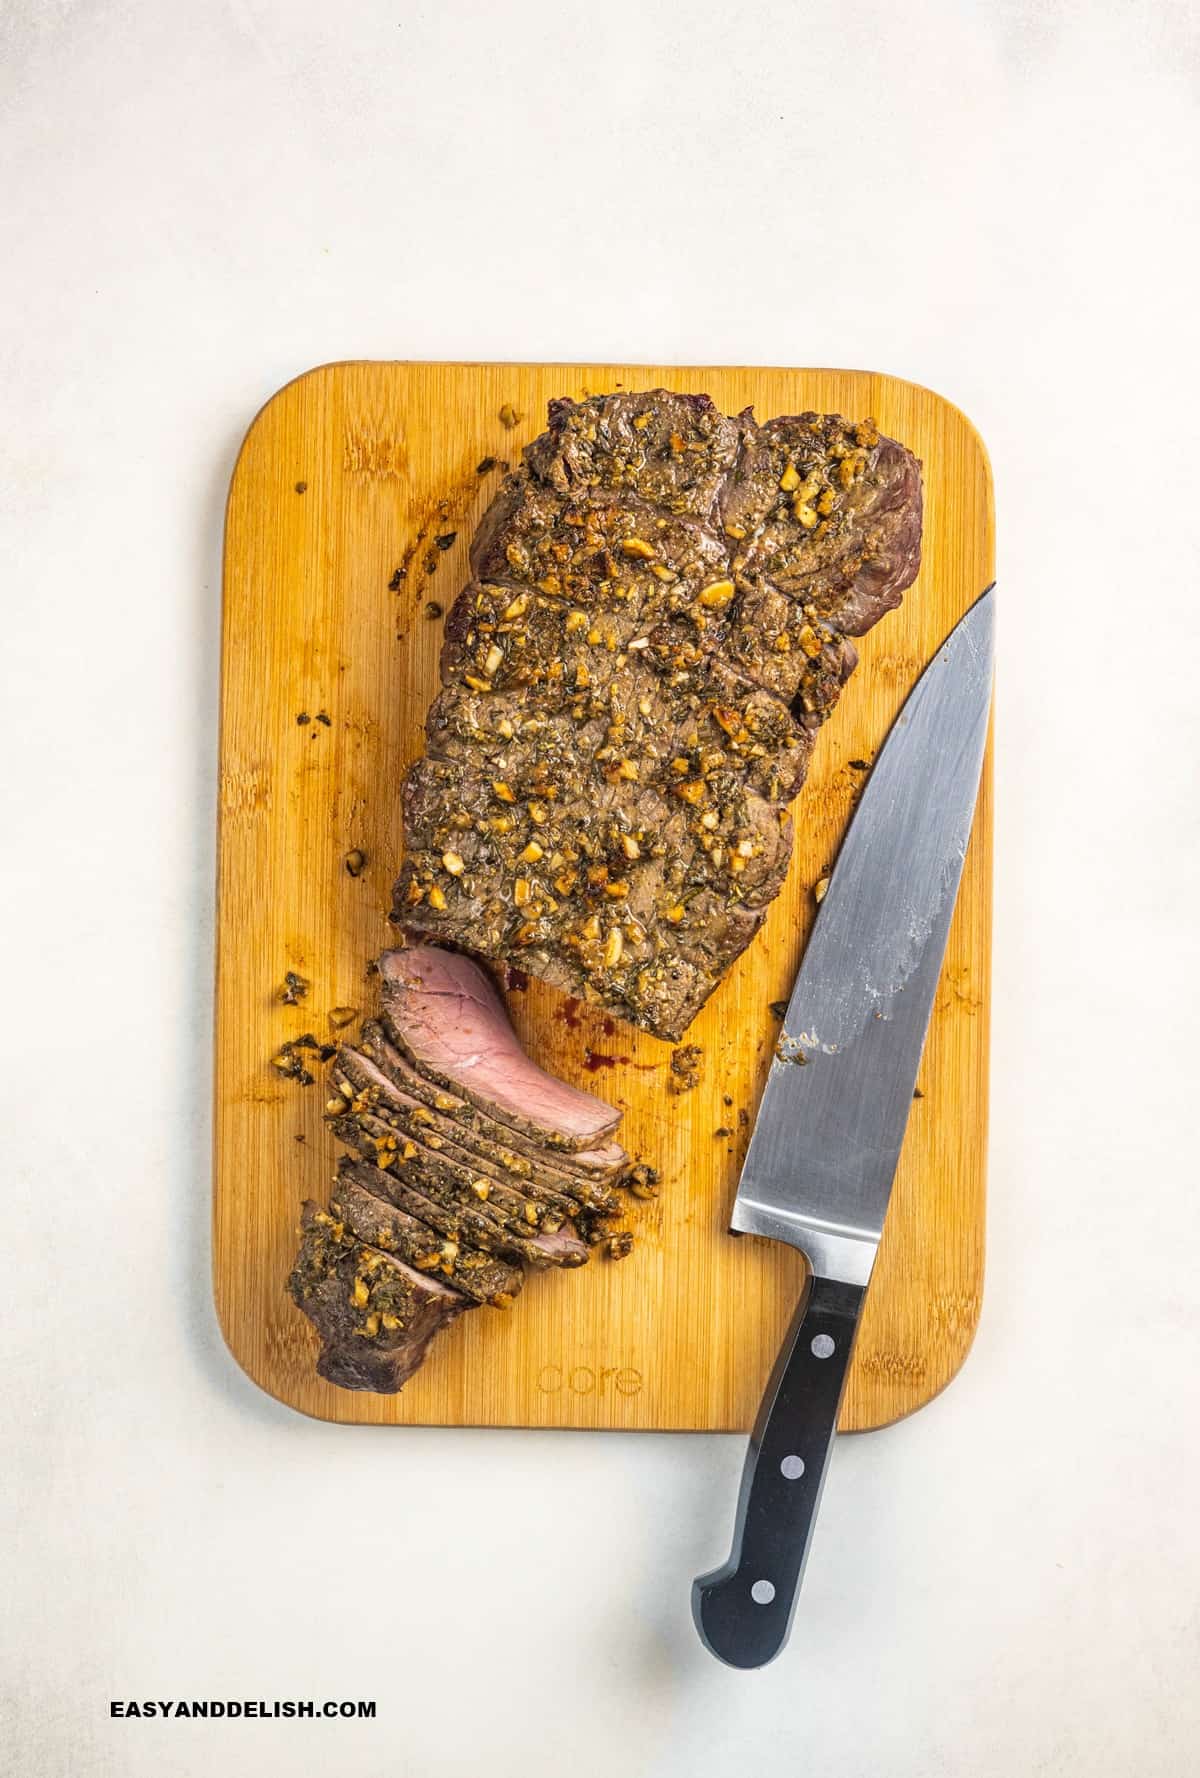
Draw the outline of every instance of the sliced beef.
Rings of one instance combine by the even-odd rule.
[[[437,1205],[481,1247],[514,1261],[523,1259],[537,1266],[573,1266],[585,1262],[586,1249],[573,1224],[519,1193],[511,1192],[476,1171],[465,1169],[395,1134],[383,1120],[364,1112],[332,1118],[331,1129],[342,1143],[368,1161],[399,1189],[417,1191],[428,1203]],[[391,1200],[416,1215],[394,1190]]]
[[[466,957],[417,951],[382,958],[379,970],[389,1028],[371,1019],[364,1028],[361,1049],[344,1044],[335,1051],[326,1111],[329,1129],[345,1146],[328,1210],[305,1204],[300,1251],[288,1281],[288,1291],[322,1336],[318,1373],[343,1387],[395,1392],[417,1368],[437,1328],[478,1302],[508,1308],[524,1284],[524,1268],[573,1268],[588,1262],[590,1247],[603,1241],[614,1258],[627,1253],[632,1239],[614,1220],[619,1201],[609,1182],[627,1173],[633,1193],[652,1196],[652,1178],[608,1138],[620,1117],[611,1107],[537,1069],[523,1054],[492,983]]]
[[[524,1271],[474,1246],[449,1240],[387,1200],[387,1179],[372,1165],[343,1158],[329,1205],[335,1229],[339,1223],[360,1241],[383,1251],[426,1274],[436,1273],[473,1300],[507,1309],[524,1286]]]
[[[423,1131],[426,1145],[435,1145],[450,1158],[483,1170],[486,1176],[506,1182],[559,1207],[568,1219],[582,1207],[615,1214],[620,1206],[615,1192],[594,1180],[581,1179],[556,1163],[555,1156],[546,1151],[524,1155],[479,1127],[482,1117],[467,1102],[439,1088],[430,1088],[382,1037],[371,1044],[376,1056],[344,1046],[337,1051],[332,1076],[336,1087],[345,1081],[364,1102],[382,1116],[394,1114],[396,1128],[415,1125]],[[411,1089],[425,1085],[425,1094]]]
[[[353,1099],[340,1107],[341,1113],[371,1120],[367,1126],[391,1152],[412,1142],[424,1157],[446,1163],[464,1176],[475,1196],[498,1212],[502,1209],[534,1227],[551,1232],[573,1218],[580,1208],[574,1199],[556,1187],[533,1177],[531,1167],[514,1154],[507,1165],[495,1155],[487,1155],[462,1142],[463,1131],[442,1122],[420,1102],[407,1099],[365,1058],[345,1049],[339,1052],[337,1079],[342,1082],[341,1091],[353,1090]]]
[[[921,526],[920,464],[869,422],[809,413],[756,425],[749,413],[726,419],[705,398],[650,391],[551,404],[550,421],[486,513],[472,546],[473,577],[447,619],[442,692],[428,715],[428,755],[411,769],[404,794],[405,852],[392,918],[415,933],[502,959],[666,1038],[678,1038],[758,926],[789,865],[791,831],[783,805],[801,788],[814,740],[858,658],[852,641],[896,603],[918,569]]]
[[[368,1161],[379,1175],[375,1189],[391,1203],[450,1242],[470,1245],[513,1264],[526,1263],[540,1269],[560,1263],[569,1268],[587,1261],[585,1244],[571,1242],[561,1263],[556,1256],[562,1248],[563,1233],[550,1236],[531,1234],[527,1237],[499,1225],[480,1203],[469,1202],[423,1180],[418,1183],[416,1173],[401,1175],[397,1169],[375,1168],[375,1150],[351,1119],[342,1129],[335,1126],[335,1132],[356,1155]]]
[[[357,1238],[314,1203],[304,1204],[301,1248],[287,1285],[294,1300],[315,1326],[323,1342],[316,1370],[325,1379],[344,1388],[390,1393],[397,1392],[420,1365],[435,1334],[472,1306],[467,1297],[440,1280]]]
[[[451,1115],[488,1137],[568,1175],[577,1175],[599,1184],[617,1183],[630,1165],[630,1157],[620,1145],[611,1141],[591,1150],[569,1151],[557,1148],[549,1150],[532,1138],[494,1118],[469,1101],[428,1079],[388,1040],[380,1022],[371,1019],[362,1028],[361,1048],[402,1089],[434,1110]]]
[[[507,1181],[481,1166],[474,1156],[455,1150],[435,1133],[414,1125],[371,1095],[361,1093],[343,1115],[330,1118],[331,1127],[341,1139],[355,1144],[382,1169],[394,1169],[444,1198],[479,1202],[498,1227],[525,1233],[555,1235],[569,1221],[576,1207],[567,1199],[542,1200],[526,1189],[525,1182]]]
[[[423,1073],[478,1105],[498,1120],[554,1147],[581,1151],[609,1138],[619,1122],[620,1114],[602,1101],[545,1073],[523,1052],[492,982],[472,960],[448,951],[424,946],[385,953],[379,962],[384,1022],[390,1037]]]

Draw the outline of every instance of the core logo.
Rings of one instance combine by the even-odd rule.
[[[597,1367],[581,1364],[568,1368],[550,1364],[542,1367],[536,1379],[536,1387],[545,1394],[557,1394],[565,1390],[577,1395],[601,1395],[613,1391],[624,1396],[633,1396],[640,1392],[643,1385],[642,1372],[631,1366],[609,1366]]]

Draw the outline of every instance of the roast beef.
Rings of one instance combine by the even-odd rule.
[[[556,1215],[546,1216],[537,1204],[494,1184],[485,1177],[394,1135],[385,1123],[366,1112],[332,1118],[331,1127],[340,1142],[370,1161],[389,1182],[389,1198],[413,1214],[406,1193],[418,1193],[425,1203],[422,1219],[431,1222],[435,1206],[449,1219],[444,1231],[456,1239],[462,1231],[478,1246],[513,1261],[524,1260],[539,1266],[569,1266],[585,1263],[586,1247],[571,1224]]]
[[[442,1237],[457,1243],[465,1242],[514,1264],[525,1262],[539,1269],[554,1264],[559,1237],[536,1235],[523,1236],[502,1226],[479,1205],[415,1182],[414,1176],[399,1176],[394,1170],[375,1168],[380,1176],[374,1188],[388,1201]],[[344,1128],[334,1130],[355,1155],[361,1156],[374,1166],[374,1146],[366,1141],[350,1119]],[[586,1262],[586,1250],[578,1255],[573,1254],[564,1262],[569,1265]]]
[[[358,1240],[385,1252],[425,1273],[435,1272],[473,1300],[502,1308],[509,1307],[524,1285],[523,1271],[468,1243],[446,1239],[387,1200],[387,1180],[372,1165],[342,1157],[329,1211]]]
[[[400,1114],[362,1092],[349,1112],[331,1120],[336,1133],[345,1140],[356,1140],[382,1170],[393,1168],[430,1191],[436,1185],[440,1193],[477,1201],[500,1227],[527,1232],[555,1234],[568,1222],[576,1206],[566,1200],[539,1201],[531,1192],[484,1169],[468,1152],[454,1149],[433,1132],[421,1131],[424,1141],[415,1140],[417,1127],[407,1124]]]
[[[467,958],[417,952],[383,959],[378,971],[393,1032],[408,1044],[407,1056],[393,1045],[382,1023],[367,1021],[359,1048],[343,1043],[334,1053],[326,1112],[329,1130],[345,1145],[328,1211],[305,1204],[301,1247],[287,1287],[321,1334],[320,1374],[341,1387],[393,1392],[420,1364],[435,1329],[470,1305],[510,1306],[523,1285],[525,1264],[540,1269],[579,1267],[600,1241],[614,1258],[628,1253],[632,1237],[613,1220],[621,1201],[611,1182],[619,1179],[639,1196],[652,1195],[648,1171],[606,1138],[620,1119],[617,1111],[535,1068],[523,1054],[492,985]],[[592,1147],[566,1148],[568,1142],[599,1143]]]
[[[750,412],[729,419],[706,398],[657,391],[551,403],[548,430],[535,440],[484,516],[471,548],[472,577],[447,618],[441,669],[444,688],[428,714],[426,756],[411,768],[405,787],[405,857],[392,918],[415,933],[505,960],[668,1039],[677,1038],[758,928],[788,869],[792,840],[786,805],[802,784],[817,731],[858,659],[852,642],[898,602],[920,565],[921,466],[903,446],[879,435],[873,424],[811,413],[756,424]],[[483,1077],[483,1096],[462,1092],[506,1123],[522,1113],[494,1097],[497,1080]],[[424,1040],[419,1066],[455,1086],[455,1076]]]
[[[550,1146],[571,1150],[589,1149],[613,1134],[621,1115],[609,1105],[543,1071],[523,1051],[492,982],[470,958],[437,948],[425,946],[385,953],[379,961],[384,1023],[392,1039],[426,1076],[460,1093],[500,1121]]]
[[[303,1207],[301,1248],[287,1285],[297,1305],[313,1322],[322,1340],[317,1373],[341,1387],[395,1393],[419,1366],[434,1335],[471,1305],[468,1297],[438,1278],[356,1238],[331,1215],[309,1201]]]
[[[578,1151],[550,1150],[511,1126],[504,1124],[467,1100],[425,1077],[389,1042],[379,1021],[367,1020],[363,1025],[359,1051],[378,1066],[403,1092],[472,1133],[472,1140],[478,1148],[494,1142],[538,1165],[550,1168],[556,1177],[577,1178],[596,1188],[621,1181],[630,1168],[630,1157],[618,1143],[611,1141],[596,1149]]]
[[[336,1054],[333,1078],[341,1093],[353,1088],[353,1108],[372,1111],[400,1134],[416,1130],[425,1146],[469,1169],[474,1182],[481,1178],[519,1189],[529,1198],[556,1209],[565,1220],[588,1208],[614,1215],[621,1208],[616,1193],[607,1187],[581,1182],[551,1165],[520,1154],[473,1130],[470,1125],[424,1103],[398,1086],[394,1078],[369,1056],[343,1045]],[[451,1104],[463,1104],[447,1093],[442,1097]]]

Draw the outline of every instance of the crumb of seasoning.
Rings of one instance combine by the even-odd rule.
[[[913,1089],[913,1100],[923,1099],[925,1095],[921,1089],[918,1087]]]
[[[630,1191],[631,1195],[640,1199],[653,1199],[659,1195],[659,1174],[657,1169],[643,1161],[635,1161],[618,1183]]]
[[[406,568],[397,568],[388,583],[388,590],[394,592],[399,591],[406,576]]]
[[[599,1215],[594,1212],[582,1212],[577,1219],[577,1226],[581,1236],[589,1246],[601,1246],[613,1233],[619,1233],[620,1229],[613,1217]]]
[[[519,424],[522,417],[510,403],[506,403],[500,408],[498,416],[502,425],[507,429],[513,429]]]
[[[435,545],[438,550],[443,552],[448,550],[452,547],[456,540],[457,532],[452,531],[437,536],[435,539]]]
[[[300,1057],[286,1046],[271,1059],[271,1064],[283,1077],[295,1080],[299,1085],[312,1085],[315,1077],[304,1065]]]
[[[822,902],[828,889],[830,881],[830,877],[826,876],[821,878],[814,884],[813,891],[814,899],[818,904]]]
[[[299,1143],[304,1143],[306,1140],[306,1135],[303,1133],[295,1133],[294,1140]]]
[[[346,853],[344,860],[345,869],[352,877],[357,878],[361,876],[367,864],[367,855],[361,848],[355,848]]]
[[[302,711],[296,715],[296,722],[298,726],[307,726],[312,720],[308,712]]]
[[[319,710],[316,716],[316,721],[327,727],[332,726],[332,718],[323,710]]]
[[[378,960],[372,958],[367,961],[364,970],[364,976],[368,979],[379,974],[379,967]]]
[[[723,1103],[726,1107],[731,1107],[734,1103],[732,1096],[724,1093],[722,1097]]]
[[[866,771],[870,770],[870,762],[864,759],[855,758],[848,762],[851,769],[858,771]]]
[[[733,1135],[733,1130],[726,1126],[720,1126],[713,1132],[714,1138],[721,1139],[727,1139]]]
[[[433,620],[441,618],[443,614],[443,607],[438,601],[430,600],[425,604],[424,611],[426,617]]]
[[[701,1046],[694,1044],[680,1046],[673,1050],[670,1062],[671,1077],[668,1083],[669,1090],[674,1093],[681,1094],[691,1090],[699,1083],[702,1052]]]
[[[350,1006],[338,1006],[331,1009],[327,1015],[329,1024],[335,1029],[341,1029],[351,1024],[358,1015],[358,1008]]]
[[[749,1126],[750,1119],[748,1113],[745,1108],[739,1108],[738,1113],[738,1127],[743,1129]]]
[[[785,1018],[787,1012],[788,1004],[787,1000],[781,1000],[769,1004],[768,1010],[772,1017],[777,1020],[781,1020]]]
[[[307,994],[311,983],[293,970],[288,970],[285,975],[284,984],[278,995],[282,1004],[293,1005],[299,1004]]]
[[[315,1078],[305,1063],[302,1052],[314,1052],[322,1062],[329,1060],[336,1051],[336,1046],[321,1044],[310,1032],[282,1045],[278,1052],[272,1057],[270,1065],[282,1076],[305,1086],[313,1084]]]
[[[614,1260],[619,1260],[625,1258],[632,1252],[634,1244],[634,1238],[632,1233],[628,1231],[620,1231],[608,1237],[607,1251],[610,1258]]]
[[[295,492],[300,495],[304,494],[307,490],[308,485],[306,481],[301,480],[295,483]]]
[[[482,459],[476,467],[475,473],[479,476],[484,476],[492,472],[498,465],[499,460],[494,456],[489,455]]]

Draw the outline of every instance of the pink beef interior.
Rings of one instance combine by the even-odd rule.
[[[539,1123],[575,1147],[602,1144],[619,1123],[619,1113],[603,1101],[544,1072],[524,1052],[491,980],[472,960],[460,954],[428,945],[383,954],[379,966],[387,994],[389,1014],[418,1064],[444,1076],[487,1102],[501,1118],[507,1113]]]
[[[609,1141],[599,1148],[578,1150],[558,1150],[545,1157],[558,1166],[573,1170],[585,1177],[593,1173],[605,1182],[623,1170],[630,1158],[619,1142]],[[385,1061],[403,1076],[406,1069],[411,1071],[412,1065],[396,1048],[381,1037],[375,1037]],[[379,1080],[394,1091],[398,1090],[394,1081],[390,1081],[361,1051],[355,1051],[362,1063],[369,1066]],[[519,1132],[507,1126],[497,1133],[497,1138],[512,1141],[518,1146],[527,1141]]]

